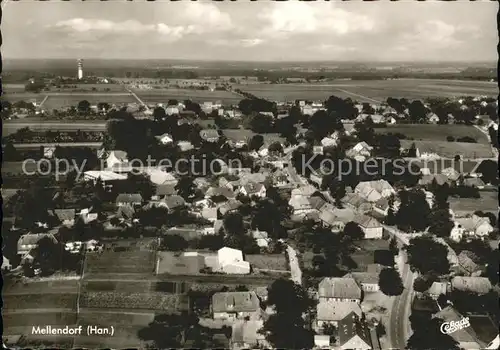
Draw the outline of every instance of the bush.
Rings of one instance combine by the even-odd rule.
[[[456,139],[452,136],[447,136],[446,139],[448,142],[454,142],[455,140]]]

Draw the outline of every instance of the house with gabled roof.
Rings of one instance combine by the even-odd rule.
[[[375,190],[372,190],[371,194],[368,194],[368,199],[357,193],[347,193],[341,200],[342,204],[351,209],[361,212],[367,212],[371,211],[373,206],[372,203],[373,203],[370,199],[375,196],[379,196]]]
[[[487,294],[492,288],[491,283],[488,278],[484,277],[474,277],[458,276],[454,276],[451,281],[451,289],[456,290],[478,294]]]
[[[353,221],[358,224],[363,231],[365,235],[364,239],[381,239],[383,235],[383,227],[380,222],[379,222],[374,218],[370,216],[361,214],[356,216]]]
[[[361,288],[364,292],[375,292],[379,290],[379,272],[372,272],[366,271],[368,272],[352,272],[345,275],[344,278],[351,278],[355,280],[359,284]]]
[[[218,209],[221,214],[221,215],[225,215],[230,212],[237,210],[239,207],[243,205],[243,203],[238,200],[234,199],[229,199],[228,201],[223,203],[218,206]]]
[[[160,135],[155,136],[155,137],[160,143],[164,145],[171,144],[172,144],[174,140],[173,139],[172,135],[168,134],[169,133],[165,133]]]
[[[200,131],[199,134],[202,139],[207,142],[216,142],[218,141],[220,136],[218,131],[215,129],[204,129]]]
[[[223,292],[215,293],[212,297],[212,303],[211,307],[214,320],[229,320],[242,319],[248,316],[249,317],[260,309],[260,301],[254,291],[243,291],[241,292]]]
[[[42,239],[46,237],[50,238],[54,243],[58,243],[57,239],[55,238],[54,234],[50,233],[44,233],[36,234],[28,233],[19,237],[17,244],[17,254],[23,256],[29,253],[33,249],[38,248],[38,242]]]
[[[316,323],[315,325],[318,330],[322,330],[324,326],[328,324],[338,326],[338,323],[344,318],[351,313],[361,316],[362,314],[362,310],[360,304],[356,303],[336,300],[330,299],[324,299],[320,298],[317,307]]]
[[[327,203],[321,209],[319,213],[319,219],[325,227],[330,227],[333,232],[339,232],[343,230],[346,224],[354,219],[355,215],[354,211],[348,208],[344,208],[342,209],[334,207]]]
[[[109,152],[106,159],[106,166],[109,168],[113,168],[121,166],[128,164],[127,152],[118,150],[114,150]]]
[[[472,217],[460,218],[455,219],[456,223],[463,229],[463,235],[473,236],[481,238],[488,236],[494,229],[490,222],[488,217],[481,217],[476,215],[472,215]]]
[[[482,348],[477,340],[477,336],[471,327],[464,327],[448,334],[458,343],[459,348],[470,350]],[[448,306],[436,313],[433,317],[441,319],[445,322],[458,322],[464,319],[464,316],[459,313],[453,306]]]
[[[266,188],[262,183],[258,183],[248,182],[248,183],[240,187],[239,192],[240,193],[246,196],[256,196],[262,198],[266,197]]]
[[[338,324],[338,332],[340,348],[344,350],[350,350],[354,349],[359,350],[372,350],[370,332],[365,322],[361,318],[358,314],[352,312],[345,316]]]
[[[370,202],[375,202],[383,198],[387,198],[396,193],[393,187],[385,180],[378,180],[374,181],[368,181],[360,182],[355,188],[354,192],[358,194],[365,199]]]
[[[318,295],[319,299],[340,301],[345,302],[360,303],[362,294],[361,289],[353,278],[325,277],[319,284],[318,291]]]
[[[74,209],[56,209],[52,210],[48,210],[50,216],[55,216],[62,225],[67,226],[73,226],[75,222],[76,214],[76,210]]]
[[[122,193],[117,196],[116,201],[116,205],[119,206],[125,205],[138,206],[142,205],[143,199],[142,195],[139,193]]]

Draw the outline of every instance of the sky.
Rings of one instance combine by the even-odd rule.
[[[128,2],[113,0],[106,2],[57,1],[39,2],[22,1],[5,3],[1,26],[3,43],[1,49],[4,58],[68,58],[177,59],[254,61],[496,61],[498,37],[496,23],[498,3],[490,1],[470,2],[423,2],[409,1],[393,2],[383,1],[370,3],[358,1],[342,2],[278,2],[262,1],[214,2],[205,0],[196,2],[146,2],[139,0]]]

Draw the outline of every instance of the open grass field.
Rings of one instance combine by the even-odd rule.
[[[167,88],[162,89],[154,89],[150,90],[134,89],[133,91],[138,95],[140,99],[147,103],[165,103],[170,99],[184,100],[189,99],[195,102],[200,103],[211,101],[211,102],[220,101],[224,105],[229,105],[236,104],[243,99],[242,97],[234,93],[226,91],[193,90],[189,89]]]
[[[26,92],[14,92],[8,93],[7,91],[1,96],[0,100],[3,100],[8,101],[12,103],[19,101],[32,102],[39,102],[43,101],[43,100],[47,94],[47,92],[36,93]]]
[[[77,293],[59,293],[55,291],[52,293],[48,293],[40,291],[37,293],[15,294],[10,295],[3,293],[3,308],[7,310],[32,309],[36,309],[41,307],[49,309],[54,309],[58,308],[71,309],[76,307]]]
[[[14,327],[22,327],[28,325],[41,325],[63,326],[75,324],[77,323],[76,311],[37,312],[23,311],[20,310],[16,312],[3,311],[3,321],[5,326],[9,328]]]
[[[75,279],[71,280],[61,280],[39,281],[30,281],[29,283],[17,282],[11,282],[3,286],[3,295],[7,295],[19,293],[22,294],[27,294],[31,293],[35,294],[40,293],[77,293],[78,287],[78,281]]]
[[[88,254],[86,258],[85,271],[85,275],[95,273],[131,273],[144,274],[153,273],[155,266],[154,252],[150,251],[136,251],[114,252],[105,251],[107,252],[92,254]]]
[[[231,140],[235,141],[247,141],[251,139],[256,133],[250,130],[246,129],[224,129],[223,132],[226,137]],[[277,141],[283,142],[286,140],[278,134],[274,133],[269,133],[267,134],[262,134],[265,143],[271,143]]]
[[[289,270],[287,262],[284,254],[252,254],[250,255],[245,255],[245,260],[249,262],[253,268],[258,269],[262,269],[287,271]]]
[[[25,92],[25,85],[23,84],[2,84],[2,93],[6,95],[14,93],[20,93]]]
[[[110,104],[118,104],[118,105],[137,102],[137,101],[132,95],[127,92],[114,93],[110,92],[97,92],[81,93],[56,92],[52,93],[47,93],[48,97],[41,108],[50,111],[54,109],[65,108],[77,105],[80,101],[85,100],[89,101],[92,104],[96,104],[102,102],[106,102]]]
[[[401,147],[408,149],[414,144],[421,154],[424,153],[434,153],[444,158],[449,158],[453,159],[456,155],[460,155],[462,159],[492,158],[494,156],[490,145],[477,143],[454,142],[440,141],[431,141],[427,140],[421,141],[415,140],[401,140]]]
[[[35,131],[46,131],[50,130],[55,131],[74,131],[78,130],[85,131],[106,131],[106,122],[104,121],[67,120],[49,120],[38,118],[24,118],[26,119],[9,121],[2,123],[2,135],[5,136],[14,133],[19,129],[27,127]]]
[[[68,84],[69,88],[63,87],[59,88],[53,87],[49,88],[51,92],[83,92],[81,91],[88,92],[126,92],[124,85],[120,84]]]
[[[397,125],[389,125],[384,128],[377,128],[376,132],[380,134],[396,133],[400,133],[405,135],[409,138],[416,140],[443,141],[446,141],[447,136],[452,136],[455,138],[466,137],[466,136],[474,138],[478,143],[485,144],[489,144],[487,136],[479,130],[473,126],[461,125],[441,125],[419,124],[401,124]]]
[[[477,210],[488,212],[498,213],[498,191],[480,191],[481,198],[459,198],[451,197],[449,198],[450,208],[454,211],[456,216],[462,216],[466,214],[471,214]]]
[[[413,99],[422,99],[430,97],[456,97],[466,95],[474,96],[479,95],[498,96],[498,88],[495,83],[472,81],[439,80],[427,79],[399,79],[397,80],[372,80],[366,81],[350,80],[341,80],[327,83],[305,84],[259,84],[239,85],[235,87],[263,98],[279,101],[293,101],[297,99],[324,100],[333,95],[344,98],[349,98],[362,102],[369,102],[384,101],[389,97]]]

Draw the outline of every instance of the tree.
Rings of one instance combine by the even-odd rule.
[[[263,329],[261,331],[269,342],[276,348],[286,348],[293,349],[312,348],[313,342],[313,336],[311,332],[305,329],[305,322],[302,315],[314,305],[309,297],[307,291],[297,284],[290,280],[278,279],[268,289],[268,305],[274,306],[276,313],[272,314],[264,323]]]
[[[483,160],[479,165],[476,171],[476,172],[481,174],[481,179],[486,183],[497,184],[498,182],[498,163],[492,160]]]
[[[138,331],[138,338],[144,341],[152,342],[155,348],[165,349],[172,348],[181,348],[186,347],[186,342],[188,339],[194,343],[188,344],[195,348],[205,348],[210,346],[211,337],[207,329],[199,325],[199,319],[195,316],[184,313],[179,314],[170,314],[156,315],[153,321],[147,327],[143,328]]]
[[[84,113],[88,113],[90,110],[90,102],[86,100],[83,100],[78,103],[77,108],[78,112],[82,114]]]
[[[226,232],[230,235],[244,235],[245,232],[244,227],[243,218],[241,214],[237,212],[233,212],[235,213],[230,213],[224,217],[224,228]]]
[[[188,243],[185,238],[179,235],[165,235],[162,239],[160,250],[182,251],[188,248]]]
[[[450,265],[448,258],[448,248],[444,245],[435,241],[431,236],[422,236],[411,239],[409,243],[410,244],[404,247],[408,254],[408,261],[413,271],[418,271],[422,274],[432,274],[443,275],[449,273]]]
[[[167,117],[165,109],[163,107],[159,107],[159,106],[155,108],[154,107],[153,113],[153,117],[155,121],[159,121],[163,120]]]
[[[416,278],[413,284],[413,287],[415,291],[422,293],[428,290],[432,284],[431,280],[430,280],[420,276]]]
[[[193,178],[191,177],[181,177],[178,183],[176,184],[175,189],[179,195],[187,201],[188,201],[193,198],[196,189],[193,182]]]
[[[248,147],[250,151],[257,150],[258,150],[262,147],[264,143],[264,139],[262,135],[254,135],[251,139],[249,143]]]
[[[399,251],[398,244],[397,246],[397,241],[396,237],[392,237],[389,243],[389,249],[393,255],[397,255]]]
[[[324,335],[328,335],[331,337],[335,335],[337,330],[336,327],[329,323],[325,323],[323,326],[323,333]],[[329,340],[332,341],[332,339]]]
[[[449,190],[447,186],[438,186],[437,182],[433,179],[432,187],[434,188],[435,202],[431,211],[430,220],[429,232],[439,237],[449,237],[452,230],[454,226],[450,212],[449,203],[447,202]]]
[[[283,148],[280,142],[278,141],[276,141],[269,145],[268,150],[270,152],[277,153],[281,153],[283,152]]]
[[[427,110],[423,103],[419,100],[414,100],[416,101],[411,102],[409,106],[409,114],[411,121],[415,122],[419,122],[426,119]]]
[[[399,272],[392,268],[385,268],[380,272],[379,279],[379,286],[381,291],[385,294],[389,296],[394,296],[399,295],[404,291],[403,283],[400,276]]]
[[[250,126],[251,130],[257,133],[268,133],[273,131],[273,119],[271,116],[262,114],[258,114],[252,118],[250,122]]]
[[[407,232],[416,231],[424,231],[429,225],[429,219],[431,214],[431,210],[425,196],[425,193],[419,189],[415,189],[408,191],[404,190],[400,191],[399,195],[401,203],[394,219],[397,226],[402,230]],[[414,214],[418,212],[418,216]]]
[[[432,318],[428,316],[415,315],[411,314],[410,319],[413,333],[407,341],[406,350],[459,350],[460,348],[457,343],[450,335],[442,333],[440,329],[443,320],[436,318]]]
[[[346,224],[343,230],[343,234],[353,240],[360,240],[364,238],[364,233],[360,226],[356,223],[352,221]]]

